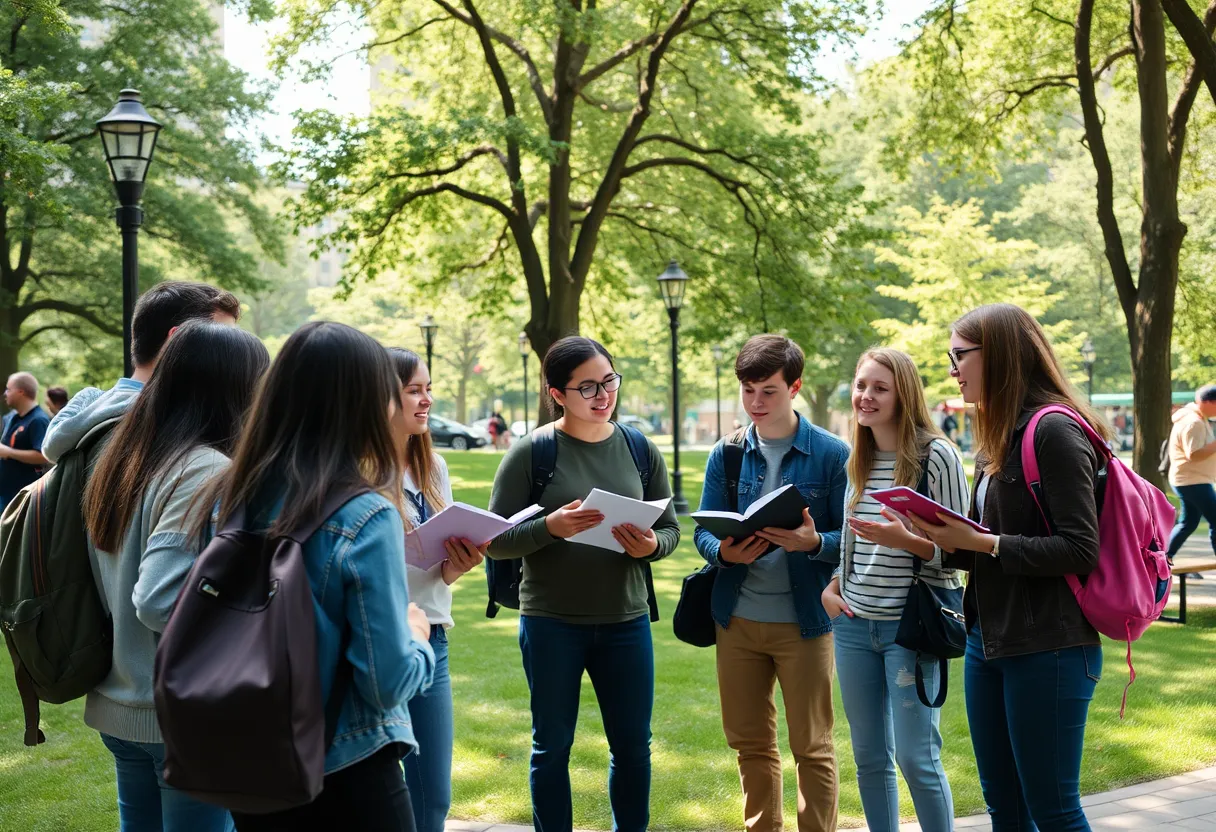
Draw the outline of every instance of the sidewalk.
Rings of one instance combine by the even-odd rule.
[[[1084,797],[1082,803],[1094,832],[1179,832],[1183,830],[1216,832],[1216,766],[1169,778]],[[446,826],[447,832],[532,832],[530,826],[449,821]],[[986,814],[957,819],[955,828],[972,832],[992,829]],[[901,832],[920,832],[919,824],[909,823],[901,826]]]

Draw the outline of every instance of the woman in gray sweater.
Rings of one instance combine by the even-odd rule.
[[[206,322],[190,322],[177,331],[166,347],[151,379],[114,430],[85,490],[84,505],[92,561],[100,593],[113,619],[113,666],[107,678],[86,697],[85,720],[115,757],[121,830],[163,829],[167,832],[206,832],[233,828],[227,810],[199,802],[166,786],[162,777],[164,749],[153,704],[153,667],[158,635],[165,627],[180,588],[201,546],[189,532],[200,509],[194,498],[203,483],[226,466],[252,394],[270,361],[265,347],[253,336],[237,328]]]

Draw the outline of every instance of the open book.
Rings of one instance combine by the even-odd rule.
[[[422,569],[429,569],[447,558],[444,542],[452,538],[463,538],[480,545],[490,541],[501,534],[542,511],[542,507],[535,503],[506,519],[487,510],[456,501],[406,535],[406,563]]]
[[[694,520],[719,540],[731,537],[737,542],[764,528],[795,529],[803,524],[803,511],[807,506],[801,494],[794,485],[788,484],[774,491],[753,503],[742,514],[728,511],[698,511],[691,514]],[[770,546],[768,552],[778,547]]]
[[[638,500],[596,488],[592,490],[579,509],[596,509],[604,515],[604,519],[599,525],[568,538],[569,542],[593,546],[620,553],[625,551],[612,535],[612,528],[628,523],[642,530],[649,530],[667,508],[671,498],[653,501]]]

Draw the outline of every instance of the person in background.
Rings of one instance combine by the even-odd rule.
[[[48,388],[46,392],[46,409],[52,418],[56,415],[67,405],[69,398],[67,390],[62,387],[57,386]]]
[[[446,558],[427,571],[407,563],[409,597],[425,612],[430,623],[429,643],[436,659],[431,687],[412,696],[407,705],[419,750],[406,756],[403,763],[417,832],[442,832],[451,802],[451,773],[454,736],[454,714],[448,654],[448,629],[453,628],[451,584],[482,563],[486,545],[453,538],[445,543]],[[394,423],[403,433],[398,440],[401,446],[407,530],[419,526],[454,501],[445,459],[433,451],[428,425],[429,412],[433,402],[428,368],[416,353],[402,348],[390,348],[388,352],[401,386],[401,418]]]
[[[238,509],[244,508],[251,528],[264,527],[270,535],[286,534],[320,512],[331,495],[365,491],[345,502],[302,545],[303,563],[311,588],[321,700],[333,695],[341,661],[349,663],[350,683],[344,692],[333,741],[325,753],[323,790],[310,804],[267,814],[232,813],[238,830],[376,830],[380,832],[413,832],[415,819],[400,760],[418,748],[406,702],[431,684],[435,663],[427,614],[410,603],[405,558],[401,456],[404,431],[399,382],[386,349],[372,338],[347,325],[317,320],[299,327],[284,343],[256,395],[230,467],[210,485],[199,505],[218,507],[214,522],[200,513],[199,531],[223,527]]]
[[[1103,669],[1099,634],[1084,616],[1065,576],[1090,574],[1098,563],[1099,547],[1096,484],[1101,460],[1081,425],[1064,413],[1044,416],[1034,434],[1034,450],[1040,469],[1043,507],[1053,523],[1049,529],[1026,482],[1020,457],[1028,423],[1036,411],[1053,404],[1068,407],[1108,441],[1113,433],[1069,383],[1042,327],[1027,311],[1010,304],[993,304],[966,313],[951,329],[949,358],[964,401],[975,405],[976,468],[970,517],[991,531],[986,533],[940,514],[941,525],[909,517],[945,553],[944,566],[969,571],[964,604],[968,635],[964,665],[966,707],[982,791],[996,832],[1037,829],[1041,832],[1086,832],[1090,828],[1080,801],[1080,770],[1089,705]]]
[[[1170,462],[1169,481],[1181,504],[1181,511],[1171,535],[1167,552],[1170,564],[1189,536],[1198,528],[1201,519],[1207,520],[1212,548],[1216,553],[1216,439],[1209,421],[1216,418],[1216,384],[1203,386],[1196,393],[1195,402],[1178,409],[1173,415],[1173,423],[1168,446]],[[1203,573],[1190,573],[1190,579],[1203,579]]]
[[[166,281],[156,285],[141,295],[135,307],[132,325],[132,357],[134,369],[131,378],[122,378],[106,392],[92,387],[80,390],[51,421],[46,431],[43,452],[52,464],[64,453],[74,448],[93,426],[124,413],[152,375],[163,347],[178,327],[190,320],[201,319],[223,324],[235,324],[240,316],[240,301],[230,293],[204,283]]]
[[[952,443],[956,441],[955,436],[958,426],[958,420],[950,410],[946,407],[944,417],[942,423],[942,430],[946,438]]]
[[[3,431],[0,435],[0,512],[20,490],[37,479],[49,463],[42,451],[49,418],[37,402],[39,382],[28,372],[18,372],[8,378],[4,394],[5,403],[13,410],[12,417],[5,420]]]
[[[511,438],[509,425],[506,420],[500,412],[495,412],[492,419],[496,426],[495,443],[495,447],[504,450],[509,447]]]
[[[153,671],[157,642],[166,625],[180,589],[201,548],[201,538],[189,533],[195,498],[205,482],[227,465],[256,385],[270,362],[266,349],[256,337],[237,328],[196,320],[182,327],[168,347],[147,386],[111,434],[84,491],[84,511],[90,555],[101,596],[113,619],[113,666],[107,677],[86,698],[84,718],[113,756],[116,769],[120,828],[123,832],[219,832],[233,827],[227,810],[198,801],[166,785],[162,776],[165,752],[153,700]]]
[[[968,511],[968,484],[961,457],[931,421],[917,367],[907,354],[891,349],[870,349],[859,359],[852,392],[853,432],[841,566],[822,596],[823,605],[833,620],[836,666],[851,737],[863,810],[871,832],[898,832],[900,824],[896,763],[908,784],[921,828],[927,832],[948,832],[953,829],[954,812],[951,789],[941,759],[940,710],[924,705],[916,688],[917,654],[895,643],[914,573],[914,559],[920,559],[919,579],[942,589],[961,589],[961,576],[942,565],[942,551],[870,496],[870,492],[901,486],[917,489],[924,478],[929,498],[962,515]],[[930,657],[920,662],[927,693],[934,697],[940,685],[938,659]]]
[[[737,492],[737,512],[785,485],[795,485],[807,504],[802,525],[794,529],[767,528],[750,538],[718,540],[702,527],[695,530],[698,553],[717,570],[711,600],[711,613],[716,625],[716,659],[723,728],[729,746],[736,752],[743,796],[745,822],[749,832],[774,832],[783,828],[783,791],[774,690],[779,680],[797,776],[799,832],[831,832],[837,828],[837,767],[832,735],[834,720],[832,697],[833,659],[832,624],[820,600],[838,562],[847,474],[848,445],[796,412],[792,405],[802,386],[804,353],[791,339],[778,335],[759,335],[749,339],[734,361],[743,406],[753,423],[742,436],[743,456]],[[729,437],[716,445],[708,458],[700,510],[729,510],[723,448]]]
[[[607,349],[591,339],[574,336],[557,340],[543,357],[542,372],[555,412],[556,467],[539,501],[545,512],[514,527],[490,543],[489,558],[523,558],[519,634],[523,663],[530,691],[533,736],[530,777],[534,825],[538,832],[568,832],[573,828],[569,762],[578,714],[583,673],[589,674],[601,712],[610,755],[608,793],[615,831],[642,832],[648,828],[651,769],[651,725],[655,679],[645,562],[654,562],[674,552],[681,533],[672,504],[650,530],[626,524],[611,529],[622,554],[567,540],[603,522],[603,514],[580,506],[593,487],[636,499],[661,500],[671,496],[665,462],[648,439],[649,481],[645,491],[622,428],[611,421],[622,380]],[[508,517],[529,505],[532,486],[532,434],[512,444],[496,474],[489,510]]]

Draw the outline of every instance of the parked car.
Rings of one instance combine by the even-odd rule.
[[[429,418],[429,425],[433,443],[438,446],[446,446],[456,450],[466,450],[483,446],[489,441],[482,433],[470,427],[432,414]]]
[[[646,435],[650,435],[655,432],[652,424],[647,420],[635,415],[624,415],[617,418],[620,424],[629,426],[634,428]]]
[[[510,426],[510,431],[513,436],[517,438],[521,438],[536,428],[536,421],[533,419],[528,419],[527,424],[522,420],[516,420]]]

